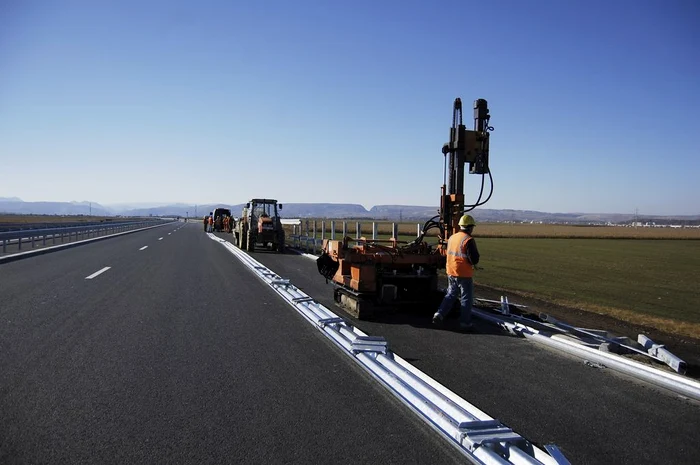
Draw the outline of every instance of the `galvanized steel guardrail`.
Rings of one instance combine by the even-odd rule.
[[[546,451],[537,447],[515,432],[431,378],[391,351],[387,342],[383,337],[367,335],[319,303],[285,279],[227,241],[209,233],[211,239],[220,243],[313,325],[378,381],[474,464],[565,464],[569,463],[555,445],[545,446]]]
[[[360,239],[366,230],[362,225],[371,224],[371,232],[367,237],[373,240],[379,239],[379,222],[373,221],[364,222],[358,221],[353,222],[332,220],[326,221],[292,219],[282,223],[292,226],[292,234],[287,236],[290,241],[292,246],[314,254],[321,249],[323,240],[327,238],[332,240],[336,239],[337,229],[338,224],[340,227],[340,238],[349,237],[350,229],[349,224],[354,222],[355,239]],[[397,238],[399,234],[398,227],[398,223],[391,223],[391,235]],[[416,236],[421,235],[422,224],[416,222]]]
[[[22,244],[31,243],[31,248],[34,248],[37,241],[41,241],[42,245],[46,245],[47,239],[51,240],[54,245],[58,238],[63,244],[66,238],[69,242],[74,235],[76,241],[79,238],[87,238],[94,237],[103,232],[110,232],[117,233],[161,223],[161,220],[145,220],[143,221],[136,221],[116,223],[91,224],[80,226],[76,226],[60,228],[31,229],[6,232],[0,232],[0,241],[2,244],[2,253],[7,253],[7,245],[14,244],[18,245],[18,250],[22,251]]]
[[[604,366],[667,389],[692,399],[700,400],[700,383],[694,379],[649,366],[613,353],[603,351],[583,345],[562,335],[550,335],[533,327],[535,322],[523,317],[499,315],[477,309],[473,309],[474,316],[500,326],[512,334],[524,337],[533,341],[584,359],[596,362]]]

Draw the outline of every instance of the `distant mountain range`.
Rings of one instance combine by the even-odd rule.
[[[141,216],[159,216],[202,217],[218,207],[230,208],[235,216],[239,216],[244,204],[225,204],[197,205],[177,204],[157,206],[138,206],[126,204],[104,206],[95,202],[25,202],[16,197],[6,198],[0,197],[0,213],[48,215]],[[312,218],[369,219],[401,221],[423,221],[437,214],[437,207],[394,205],[377,205],[368,210],[360,204],[304,203],[283,203],[282,216],[288,218]],[[552,213],[524,210],[516,210],[476,209],[473,214],[477,221],[488,222],[521,222],[570,223],[584,224],[591,223],[622,223],[635,221],[635,214]],[[697,224],[700,220],[700,215],[650,216],[638,216],[637,221],[652,221],[660,224],[677,222]]]

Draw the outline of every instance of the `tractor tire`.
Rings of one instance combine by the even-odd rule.
[[[238,246],[241,250],[245,250],[247,247],[247,232],[245,228],[240,226],[238,236]]]
[[[255,235],[251,234],[251,233],[250,229],[247,233],[246,242],[246,246],[247,244],[246,250],[249,252],[253,252],[255,251],[255,247],[256,239]]]
[[[285,249],[285,237],[283,233],[278,239],[277,248],[278,253],[284,253]]]

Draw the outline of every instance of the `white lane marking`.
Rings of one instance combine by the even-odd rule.
[[[105,272],[111,268],[112,267],[104,267],[104,268],[86,277],[85,279],[92,279],[101,274]]]
[[[168,233],[168,235],[171,235],[171,233]]]
[[[158,239],[159,241],[163,239],[163,237],[161,237]]]
[[[145,246],[139,249],[141,251],[146,249],[147,248],[149,247],[147,246]]]

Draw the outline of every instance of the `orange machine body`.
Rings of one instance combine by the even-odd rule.
[[[437,283],[436,274],[437,268],[444,268],[445,258],[440,248],[432,248],[429,244],[422,243],[414,249],[407,250],[397,247],[399,241],[392,239],[383,241],[375,240],[346,238],[342,240],[323,240],[323,251],[338,263],[338,269],[331,279],[336,283],[357,293],[375,293],[381,290],[377,288],[383,284],[403,286],[409,286],[417,281],[429,281],[426,289],[435,290]],[[349,246],[349,242],[357,242],[356,246]]]

